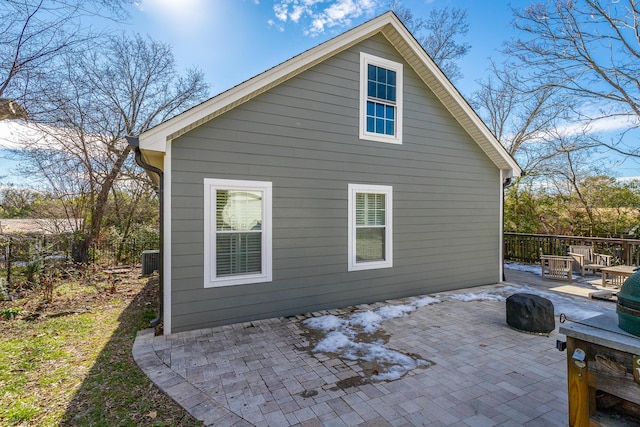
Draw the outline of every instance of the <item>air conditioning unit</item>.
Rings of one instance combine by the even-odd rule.
[[[154,271],[158,271],[160,264],[160,250],[146,250],[142,252],[141,262],[142,266],[142,275],[145,276],[151,275]]]

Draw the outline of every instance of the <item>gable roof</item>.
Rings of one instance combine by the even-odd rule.
[[[139,138],[140,149],[150,157],[166,151],[169,142],[204,123],[259,95],[331,57],[379,33],[385,36],[424,82],[497,167],[504,172],[504,177],[521,176],[521,169],[458,91],[437,66],[393,12],[387,12],[338,36],[284,62],[176,116],[142,133]]]

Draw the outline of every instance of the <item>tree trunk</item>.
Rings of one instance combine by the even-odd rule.
[[[102,220],[104,216],[107,205],[109,195],[125,161],[131,150],[131,148],[128,144],[118,157],[112,169],[106,177],[96,198],[96,205],[92,215],[87,241],[87,247],[99,239],[102,225]]]
[[[73,240],[71,250],[71,255],[74,262],[80,264],[88,264],[89,260],[89,240],[84,236],[78,236]]]

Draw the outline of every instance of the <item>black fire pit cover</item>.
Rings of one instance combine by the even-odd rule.
[[[507,298],[506,303],[506,320],[508,325],[517,330],[527,332],[541,334],[548,334],[555,329],[554,307],[551,301],[538,295],[526,293],[516,293]]]

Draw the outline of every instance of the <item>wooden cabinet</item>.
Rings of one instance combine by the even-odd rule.
[[[565,323],[558,330],[567,336],[567,349],[568,415],[570,427],[597,426],[640,426],[640,338],[618,329],[615,311],[576,323]]]

